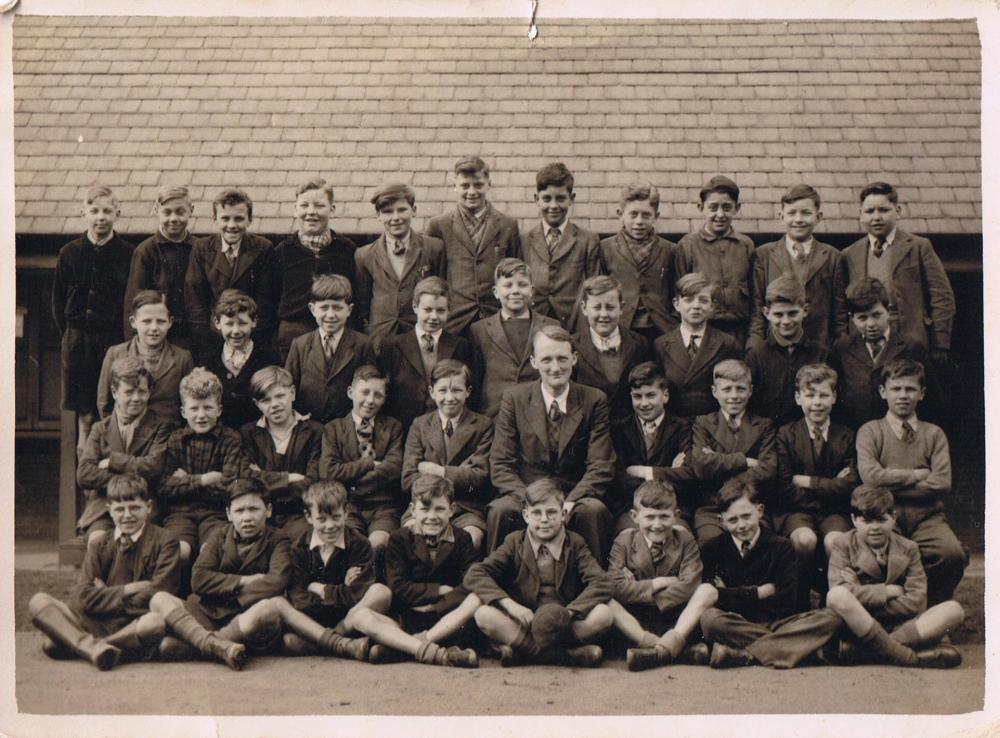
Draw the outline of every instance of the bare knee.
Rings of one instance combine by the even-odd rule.
[[[376,613],[367,607],[363,606],[357,606],[348,613],[344,620],[344,625],[351,631],[361,631],[367,633],[373,629],[377,621]]]
[[[369,587],[362,599],[361,604],[375,611],[384,613],[388,611],[392,601],[392,593],[386,585],[380,583],[376,583]]]
[[[937,607],[941,608],[943,618],[948,629],[954,628],[963,622],[965,618],[965,612],[962,606],[956,600],[949,600],[938,605]]]
[[[604,629],[611,627],[614,621],[614,617],[612,609],[606,604],[598,604],[591,612],[587,619],[593,626]]]
[[[149,604],[150,610],[164,615],[182,605],[181,600],[175,596],[165,591],[158,591],[152,597]]]
[[[155,612],[150,612],[143,615],[137,620],[136,627],[140,635],[144,638],[164,637],[166,631],[166,624],[162,615]]]
[[[36,616],[39,612],[50,605],[54,604],[56,600],[50,595],[44,592],[39,592],[32,596],[29,602],[29,612],[32,617]]]
[[[856,599],[851,592],[841,585],[837,585],[830,589],[827,594],[826,601],[827,606],[840,614],[848,610]]]
[[[369,534],[369,541],[374,551],[375,550],[379,550],[385,548],[388,542],[390,535],[384,531],[374,531]]]
[[[827,558],[829,558],[832,552],[833,547],[839,538],[845,534],[842,532],[834,531],[826,534],[824,538],[824,546]]]
[[[817,543],[817,536],[810,528],[798,528],[792,532],[790,538],[796,553],[800,555],[808,555],[814,553]]]
[[[87,546],[88,550],[94,549],[104,540],[107,535],[107,531],[103,530],[94,530],[88,535],[87,542]]]
[[[477,609],[474,615],[474,619],[478,627],[485,630],[490,630],[495,629],[497,625],[501,622],[501,615],[499,611],[488,605],[483,605]]]
[[[185,563],[190,561],[191,555],[191,545],[184,541],[179,541],[179,554],[181,561]]]
[[[484,534],[482,530],[474,526],[470,526],[463,528],[470,536],[474,547],[477,552],[481,552],[484,539]]]

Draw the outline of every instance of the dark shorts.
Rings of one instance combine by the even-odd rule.
[[[686,605],[685,603],[661,612],[655,605],[640,603],[631,603],[623,606],[629,613],[633,615],[643,628],[657,636],[661,636],[674,626],[678,618]]]
[[[114,524],[107,512],[103,516],[98,518],[85,527],[76,529],[86,539],[93,533],[100,531],[110,534],[114,529]]]
[[[263,628],[241,640],[248,649],[259,652],[267,652],[276,650],[282,642],[282,629],[279,621],[274,626]],[[191,594],[184,602],[184,607],[206,630],[217,631],[223,628],[241,614],[229,615],[222,618],[212,618],[202,607],[198,595]]]
[[[407,633],[414,634],[430,630],[449,611],[417,612],[408,608],[402,608],[393,611],[392,616]],[[476,628],[474,619],[470,618],[458,631],[448,638],[441,642],[442,645],[476,649],[478,651],[484,651],[488,649],[488,639]]]
[[[61,345],[62,409],[83,414],[96,412],[97,388],[101,369],[106,352],[112,346],[122,342],[123,334],[121,330],[110,332],[91,332],[78,328],[68,327],[62,336]]]
[[[853,527],[845,515],[837,513],[826,514],[803,511],[794,511],[785,513],[775,513],[772,517],[776,533],[784,537],[790,537],[792,531],[801,528],[807,528],[818,533],[821,540],[828,534],[832,532],[849,532]]]
[[[82,612],[70,604],[70,609],[74,615],[80,628],[98,638],[104,638],[113,634],[125,627],[135,620],[137,616],[96,617]]]
[[[177,537],[179,541],[188,543],[192,550],[192,558],[196,557],[201,545],[215,528],[226,525],[227,521],[225,513],[217,510],[210,510],[199,509],[195,510],[182,510],[168,511],[165,516],[163,526]]]
[[[380,531],[390,533],[400,527],[400,521],[401,511],[399,507],[394,505],[386,505],[367,507],[362,507],[349,503],[347,507],[348,516],[347,524],[362,534],[369,535],[373,532]]]

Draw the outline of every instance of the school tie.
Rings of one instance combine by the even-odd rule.
[[[656,542],[651,544],[650,548],[650,552],[653,563],[657,564],[664,559],[665,555],[663,542]]]
[[[657,429],[656,425],[651,421],[642,421],[642,428],[646,451],[648,455],[653,447],[656,439]]]
[[[454,426],[452,420],[448,419],[446,422],[444,430],[445,435],[449,438],[453,437],[454,431]]]
[[[548,232],[546,240],[549,251],[553,252],[558,244],[561,237],[561,233],[559,228],[551,228]]]
[[[618,354],[619,346],[607,346],[606,347],[599,349],[599,353],[610,356],[614,356]]]
[[[736,418],[728,415],[726,415],[726,421],[728,426],[730,430],[734,435],[738,434],[740,425]]]
[[[865,340],[873,360],[877,358],[881,352],[886,342],[885,337],[879,337],[873,340],[865,339]]]
[[[135,544],[130,535],[122,534],[117,541],[117,545],[118,551],[123,553],[127,552],[133,548]]]
[[[373,434],[373,424],[371,419],[363,419],[357,430],[360,450],[362,458],[375,458],[375,450],[372,442]]]
[[[751,545],[750,541],[742,541],[740,551],[741,558],[745,559],[748,555],[751,549]]]
[[[541,544],[538,550],[537,561],[540,577],[542,583],[552,585],[555,583],[555,561],[551,552],[546,544]]]
[[[818,462],[822,457],[823,447],[824,441],[822,431],[819,427],[812,428],[812,435],[811,433],[814,460]]]
[[[805,253],[804,248],[802,244],[798,242],[792,242],[792,249],[795,261],[801,264],[805,259]]]
[[[323,335],[321,339],[324,353],[326,360],[328,361],[333,358],[334,350],[333,341],[331,336]]]
[[[902,425],[903,435],[902,439],[905,443],[910,444],[914,443],[916,439],[915,429],[913,427],[908,421],[903,421]]]
[[[562,412],[556,400],[553,400],[548,411],[548,418],[551,423],[558,423],[562,417]]]
[[[884,252],[886,244],[886,239],[883,237],[877,237],[872,247],[872,252],[875,258],[881,258]]]
[[[701,336],[692,334],[690,338],[687,348],[687,353],[692,361],[695,357],[699,349],[699,343]]]
[[[393,240],[392,251],[395,256],[400,256],[404,254],[406,250],[405,243],[401,240]]]
[[[559,433],[563,414],[560,409],[557,402],[553,400],[547,414],[547,426],[548,440],[549,460],[551,465],[555,465],[558,461],[559,441]]]
[[[880,548],[882,549],[873,550],[877,564],[881,567],[885,567],[887,562],[887,547]]]
[[[428,333],[423,333],[421,336],[421,347],[424,352],[431,355],[434,351],[435,343],[433,336]]]

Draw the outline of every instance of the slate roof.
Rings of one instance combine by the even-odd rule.
[[[242,185],[255,201],[256,231],[288,232],[294,187],[317,173],[335,185],[338,209],[334,227],[345,233],[378,231],[368,199],[380,182],[403,179],[417,187],[418,216],[429,217],[453,205],[450,170],[456,158],[477,151],[493,166],[493,202],[525,222],[537,214],[531,202],[535,172],[545,161],[562,160],[577,174],[575,220],[603,233],[616,230],[615,209],[622,184],[648,179],[662,188],[661,231],[684,232],[697,226],[697,189],[713,173],[729,173],[744,189],[741,231],[779,231],[775,205],[783,189],[802,180],[815,185],[824,197],[822,232],[856,232],[856,193],[867,181],[880,177],[897,183],[907,206],[907,228],[920,233],[981,233],[980,44],[975,21],[709,21],[544,19],[537,41],[528,43],[524,19],[68,17],[16,16],[14,28],[16,227],[20,233],[76,233],[82,193],[96,180],[113,186],[123,202],[122,232],[154,230],[151,204],[162,183],[190,183],[196,202],[195,232],[210,231],[211,198],[222,186]]]

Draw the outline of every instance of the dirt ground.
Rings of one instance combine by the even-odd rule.
[[[459,670],[413,664],[374,665],[315,657],[300,658],[258,657],[237,674],[216,663],[131,664],[103,673],[80,661],[55,662],[42,655],[38,632],[16,632],[16,696],[19,712],[48,714],[321,715],[381,714],[386,715],[638,715],[796,713],[952,714],[982,710],[984,695],[984,646],[960,645],[965,662],[956,670],[906,670],[887,666],[809,667],[784,672],[757,667],[718,672],[705,667],[676,666],[635,674],[627,672],[623,661],[611,661],[595,670],[534,666],[508,669],[487,658],[478,670]],[[234,701],[234,692],[245,696]]]

